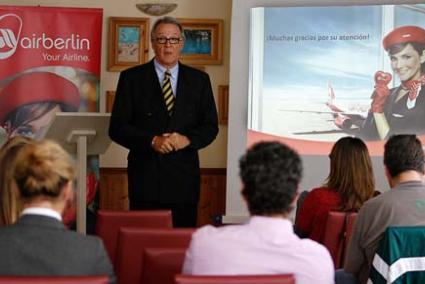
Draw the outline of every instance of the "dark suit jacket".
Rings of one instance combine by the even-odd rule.
[[[387,138],[393,135],[402,134],[425,134],[425,88],[422,88],[417,97],[415,106],[409,110],[406,105],[408,96],[407,95],[398,101],[396,103],[396,98],[401,87],[390,89],[390,95],[385,103],[384,109],[384,113],[390,128]],[[360,137],[366,140],[380,140],[377,129],[375,120],[372,112],[369,112],[365,122],[363,126],[360,130]]]
[[[109,132],[111,139],[130,150],[128,157],[128,170],[130,198],[145,202],[182,203],[198,202],[200,177],[198,150],[210,144],[215,138],[218,132],[217,113],[209,77],[206,73],[179,63],[176,100],[172,117],[168,116],[153,60],[148,63],[128,69],[122,72],[118,83],[116,95],[111,117]],[[159,154],[152,149],[151,142],[154,136],[173,132],[177,132],[188,137],[191,142],[189,146],[181,150],[167,154]]]
[[[56,219],[50,217],[38,215],[23,215],[16,224],[6,227],[0,229],[0,275],[41,276],[65,276],[88,275],[109,275],[112,283],[114,283],[115,279],[112,266],[107,255],[102,242],[99,238],[91,236],[85,236],[72,231],[68,231],[61,222]]]

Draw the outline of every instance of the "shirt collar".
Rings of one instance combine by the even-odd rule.
[[[409,187],[413,187],[411,186],[418,187],[422,187],[424,186],[424,182],[423,181],[415,180],[412,180],[408,181],[400,182],[393,188],[403,187],[401,188]]]
[[[272,217],[255,215],[251,216],[248,222],[251,225],[260,227],[262,226],[266,227],[270,227],[272,225],[287,227],[287,228],[292,230],[292,223],[288,219],[276,217]]]
[[[163,66],[154,58],[154,64],[156,71],[163,75],[167,69]],[[167,70],[169,70],[171,74],[171,78],[173,79],[177,78],[178,71],[179,67],[179,63],[176,64],[176,65],[169,69]]]
[[[287,219],[277,217],[273,217],[261,216],[255,215],[257,216],[251,216],[247,224],[250,229],[251,230],[256,232],[256,234],[261,235],[267,242],[272,243],[279,244],[286,243],[291,241],[295,238],[297,238],[293,230],[293,226],[291,222]]]
[[[60,221],[62,221],[61,215],[56,211],[52,209],[39,207],[29,207],[31,208],[27,208],[22,211],[22,215],[40,215],[54,218]]]

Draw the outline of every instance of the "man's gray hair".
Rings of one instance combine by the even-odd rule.
[[[172,24],[178,27],[180,31],[181,36],[184,40],[185,37],[184,36],[183,28],[181,24],[177,19],[173,17],[166,16],[156,20],[151,30],[151,35],[150,33],[151,41],[155,39],[155,32],[157,28],[160,24]]]

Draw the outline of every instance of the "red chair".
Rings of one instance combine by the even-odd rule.
[[[115,268],[118,280],[120,284],[128,284],[141,283],[142,273],[144,269],[144,249],[150,247],[179,248],[187,248],[190,242],[192,233],[196,230],[194,228],[186,229],[152,229],[128,228],[124,227],[120,228],[116,256]]]
[[[182,248],[166,248],[162,247],[160,248],[145,248],[143,257],[144,261],[142,273],[142,279],[141,283],[146,284],[173,284],[175,275],[181,273],[185,257],[186,247]]]
[[[96,233],[103,241],[106,249],[112,262],[114,262],[115,258],[119,227],[126,227],[172,228],[172,218],[171,211],[167,210],[136,211],[122,211],[102,210],[98,210],[97,214],[96,229]]]
[[[279,275],[242,275],[220,276],[206,276],[184,275],[175,275],[175,283],[178,284],[235,284],[295,284],[295,280],[294,275],[290,274],[283,274]]]
[[[109,280],[108,276],[0,276],[0,284],[108,284]]]
[[[351,236],[352,230],[353,225],[357,216],[357,213],[349,212],[329,212],[327,219],[323,241],[323,245],[328,249],[331,255],[334,262],[335,268],[342,268],[345,257],[346,250]]]

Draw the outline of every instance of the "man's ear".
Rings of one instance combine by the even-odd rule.
[[[66,202],[71,202],[74,200],[75,194],[74,190],[73,189],[73,185],[72,181],[68,181],[64,187],[61,193],[61,195],[62,199]]]
[[[178,44],[179,52],[182,52],[180,51],[184,48],[185,42],[185,38],[184,37],[180,37],[182,38],[180,42]]]
[[[386,178],[391,189],[393,186],[393,181],[392,181],[393,179],[390,173],[388,168],[386,168],[388,167],[384,165],[385,173]]]
[[[293,202],[297,202],[300,195],[299,186],[298,187],[296,193],[294,197],[294,198]]]
[[[297,202],[300,195],[299,188],[300,187],[298,187],[295,195],[291,203],[291,207],[294,208],[296,208]]]
[[[420,60],[421,64],[425,62],[425,48],[422,52],[422,55],[420,55]]]

